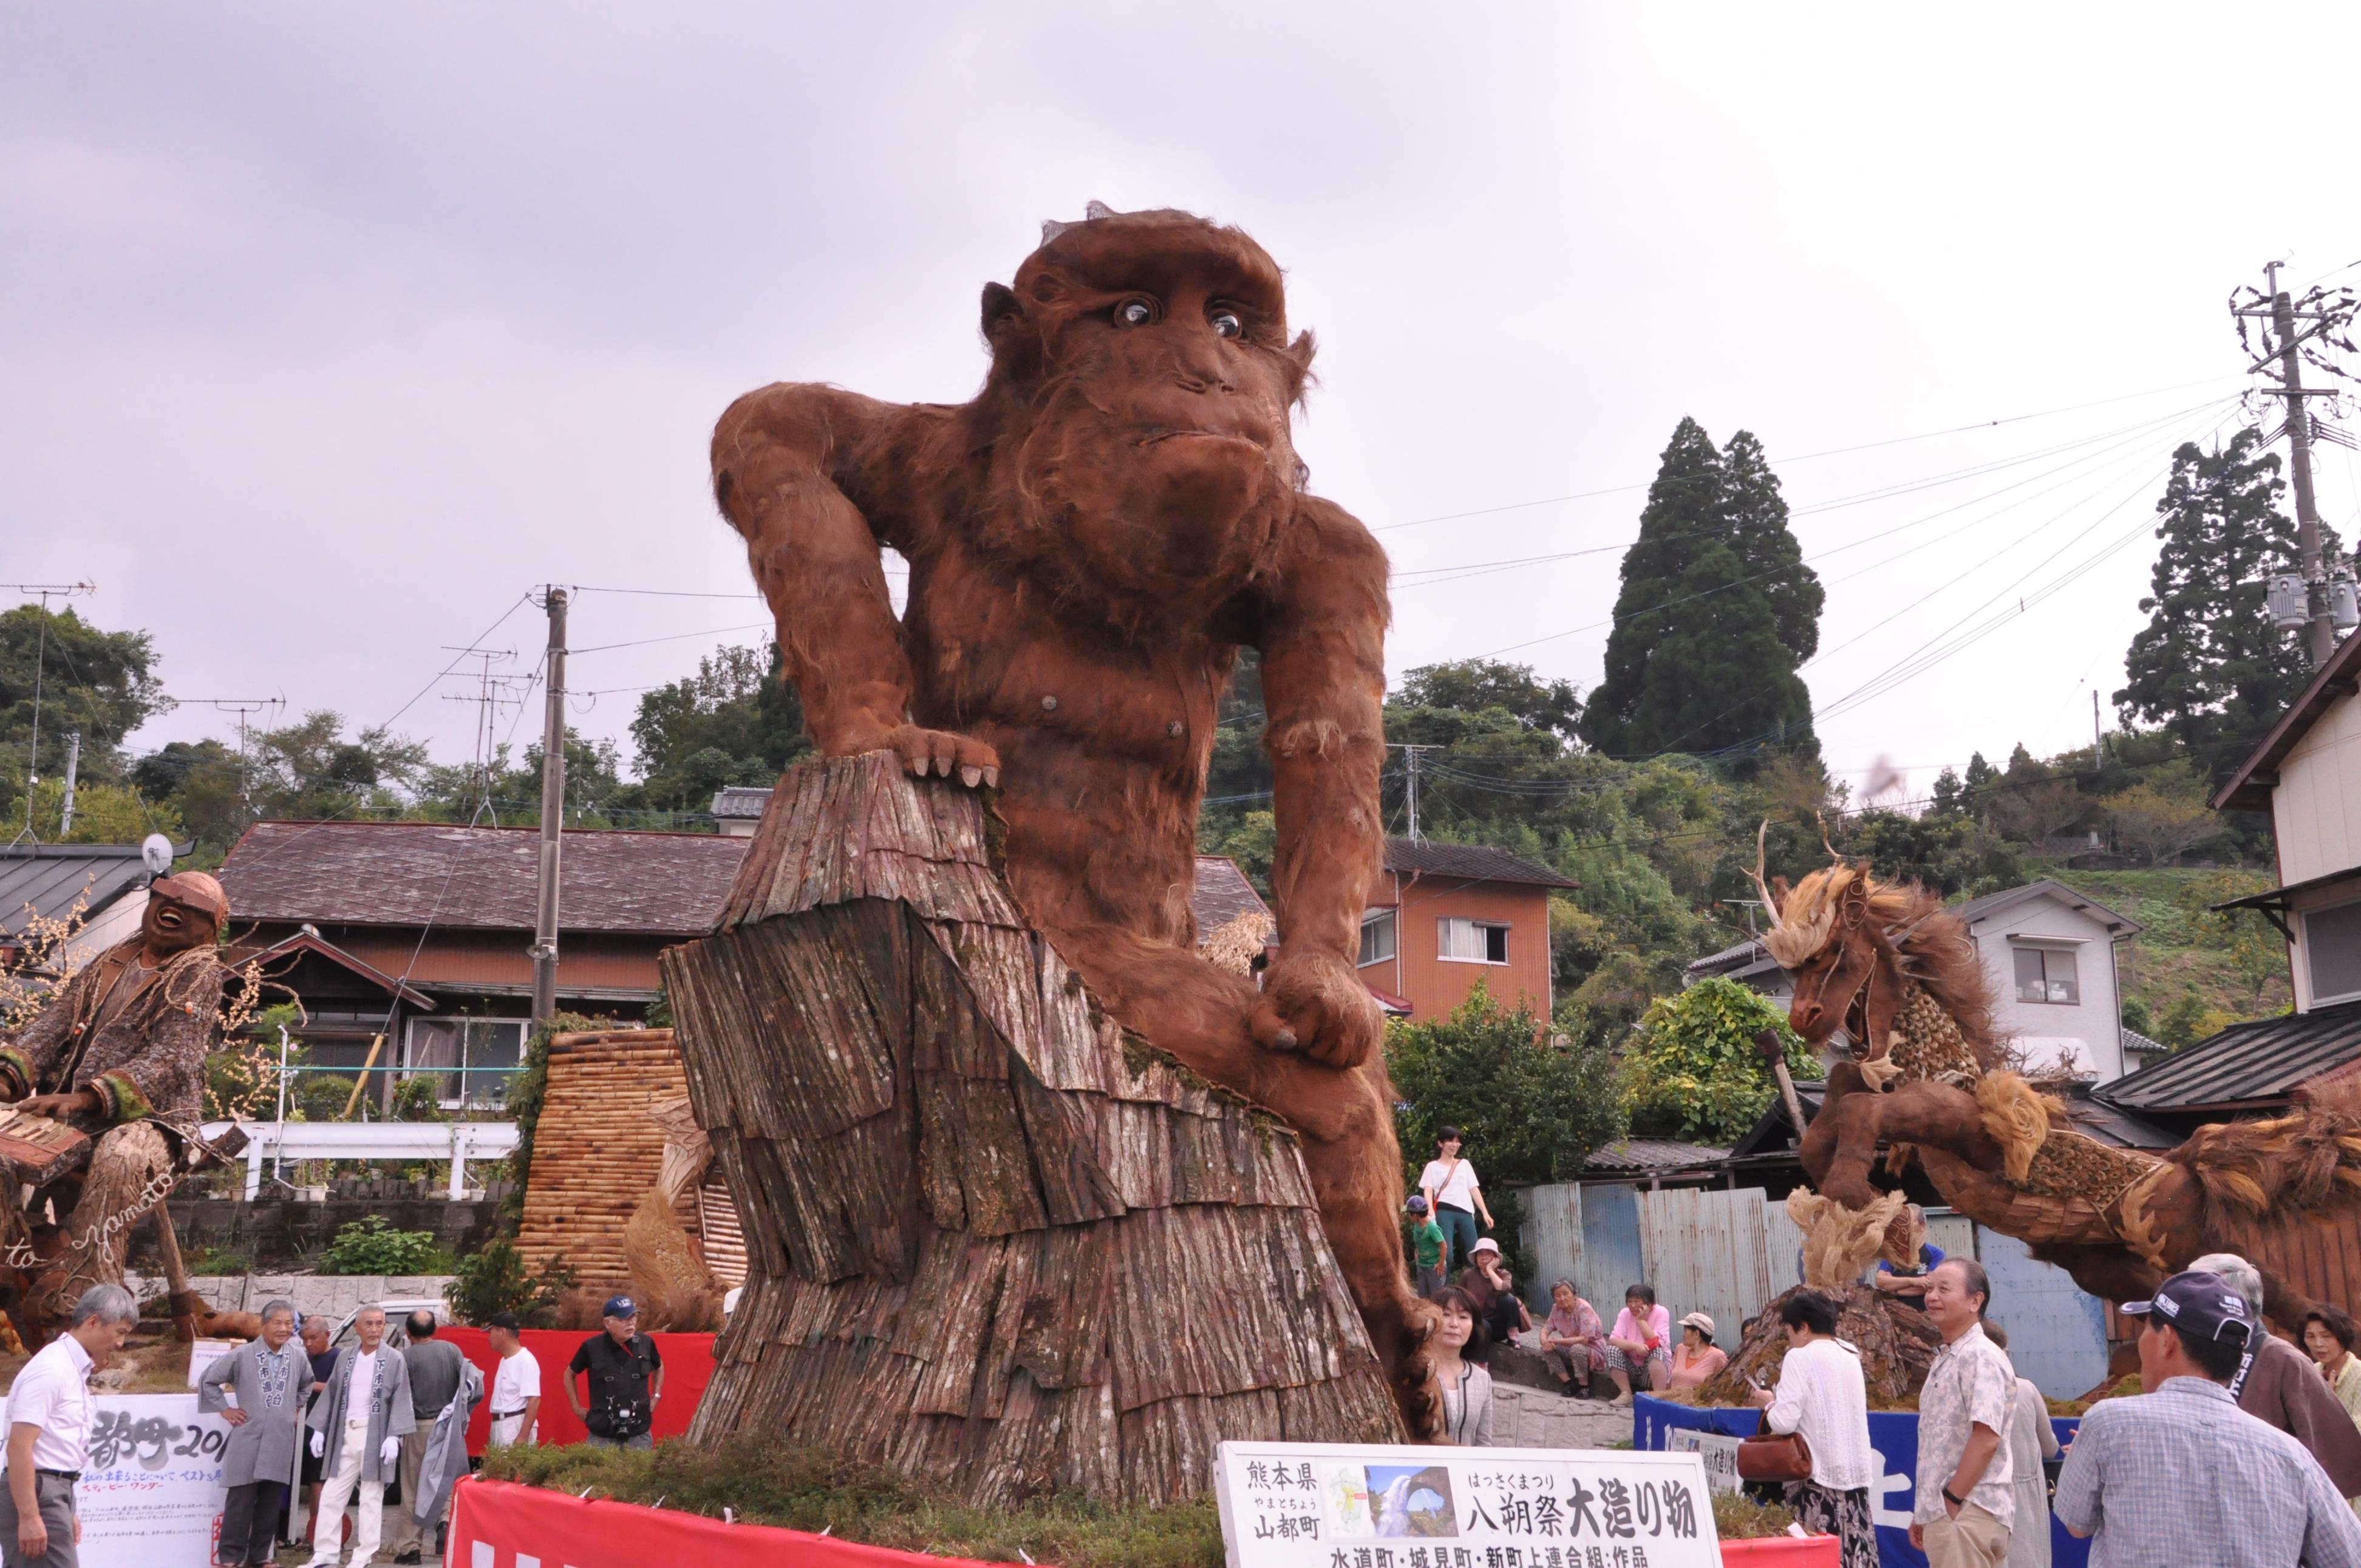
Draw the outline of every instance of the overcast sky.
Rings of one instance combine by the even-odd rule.
[[[2092,689],[2113,693],[2155,550],[2148,517],[2173,444],[2235,425],[2243,366],[2224,300],[2281,256],[2299,285],[2361,258],[2350,159],[2356,6],[2216,7],[1387,6],[143,6],[87,4],[0,10],[0,580],[95,582],[82,614],[155,634],[169,690],[184,699],[275,696],[468,751],[471,683],[431,678],[478,636],[532,668],[544,630],[522,596],[539,584],[744,594],[743,554],[709,503],[704,444],[729,399],[768,379],[827,379],[885,399],[959,400],[981,379],[977,294],[1085,203],[1189,208],[1248,228],[1289,269],[1292,320],[1319,333],[1321,382],[1298,436],[1317,488],[1381,530],[1397,568],[1391,668],[1495,652],[1590,685],[1644,485],[1680,416],[1764,439],[1828,592],[1821,660],[1806,670],[1830,766],[1855,778],[1883,753],[1922,792],[1940,764],[2088,740]],[[572,633],[574,660],[577,726],[626,740],[634,691],[684,673],[713,644],[761,637],[755,600],[582,594]],[[2022,597],[2026,611],[1883,694],[1868,684]],[[2352,538],[2356,466],[2331,449],[2320,473],[2323,511]],[[141,746],[235,729],[219,711],[190,705],[140,732]],[[1439,582],[1432,568],[1599,551]]]

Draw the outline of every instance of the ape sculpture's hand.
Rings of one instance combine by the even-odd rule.
[[[998,786],[1000,760],[994,747],[965,735],[906,724],[884,731],[875,749],[893,750],[901,759],[906,770],[915,776],[957,777],[966,787]]]
[[[1382,1035],[1382,1019],[1376,1003],[1345,958],[1323,948],[1285,948],[1268,970],[1251,1025],[1257,1041],[1268,1048],[1301,1053],[1326,1065],[1345,1069],[1362,1065],[1377,1048]]]

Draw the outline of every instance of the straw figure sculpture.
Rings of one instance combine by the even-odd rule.
[[[1889,1146],[1889,1177],[1914,1157],[1949,1204],[1983,1225],[2027,1243],[2036,1256],[2063,1267],[2090,1293],[2117,1301],[2138,1299],[2198,1255],[2222,1250],[2254,1255],[2265,1223],[2361,1215],[2361,1083],[2330,1082],[2300,1089],[2288,1116],[2207,1126],[2162,1155],[2106,1146],[2073,1129],[2066,1105],[2026,1082],[1995,1031],[1990,981],[1964,923],[1921,885],[1880,881],[1831,851],[1831,863],[1794,883],[1755,876],[1774,924],[1763,938],[1769,954],[1794,976],[1793,1028],[1832,1059],[1822,1108],[1804,1135],[1799,1154],[1814,1191],[1795,1195],[1790,1211],[1806,1231],[1806,1284],[1839,1286],[1883,1252],[1898,1197],[1874,1181],[1881,1144]],[[2266,1311],[2282,1326],[2299,1325],[2313,1302],[2266,1270]]]
[[[1026,918],[1124,1028],[1298,1132],[1327,1239],[1412,1435],[1435,1436],[1442,1405],[1424,1345],[1436,1314],[1411,1291],[1398,1231],[1402,1179],[1377,1003],[1356,973],[1359,923],[1380,858],[1387,557],[1363,523],[1310,490],[1290,422],[1311,382],[1313,338],[1290,327],[1281,268],[1246,234],[1177,210],[1117,213],[1093,202],[1082,222],[1052,222],[1008,283],[984,287],[979,322],[991,360],[981,389],[965,403],[889,404],[819,382],[770,385],[742,396],[721,416],[710,448],[715,494],[776,618],[781,661],[825,758],[890,752],[908,773],[994,794],[1007,882]],[[1224,690],[1242,648],[1258,651],[1266,701],[1263,742],[1274,770],[1276,946],[1257,976],[1200,957],[1190,905],[1195,830]],[[906,606],[897,616],[881,561],[889,547],[909,564]]]

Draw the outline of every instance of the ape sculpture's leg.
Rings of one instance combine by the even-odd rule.
[[[1347,1069],[1323,1066],[1305,1056],[1265,1049],[1255,1038],[1251,1021],[1258,1000],[1255,986],[1188,953],[1117,929],[1094,927],[1050,933],[1056,950],[1081,973],[1115,1018],[1208,1080],[1271,1111],[1302,1135],[1302,1153],[1329,1242],[1414,1437],[1426,1440],[1439,1434],[1441,1404],[1425,1343],[1437,1314],[1411,1289],[1400,1234],[1400,1159],[1392,1120],[1392,1094],[1379,1056]]]

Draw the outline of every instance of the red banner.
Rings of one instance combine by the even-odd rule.
[[[664,1398],[656,1404],[653,1432],[657,1441],[686,1433],[712,1374],[714,1334],[661,1332],[651,1335],[664,1364]],[[538,1417],[540,1442],[546,1445],[582,1442],[588,1433],[566,1398],[566,1369],[577,1349],[596,1332],[526,1330],[521,1336],[525,1351],[535,1357],[541,1371],[543,1399]],[[489,1432],[489,1394],[497,1364],[485,1330],[447,1324],[437,1334],[457,1346],[486,1378],[487,1398],[479,1404],[468,1428],[469,1453],[481,1454]]]
[[[445,1562],[462,1568],[641,1568],[658,1563],[692,1563],[703,1568],[951,1568],[972,1561],[900,1552],[774,1527],[726,1524],[705,1517],[604,1501],[584,1501],[550,1490],[470,1478],[460,1483],[454,1494]]]

